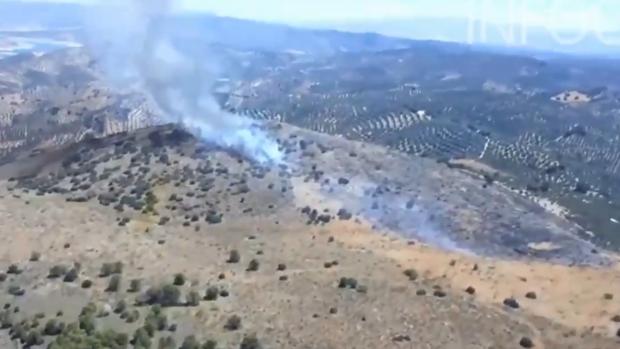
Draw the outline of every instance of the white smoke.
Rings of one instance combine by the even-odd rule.
[[[206,141],[238,150],[260,163],[279,163],[282,159],[277,143],[268,137],[258,126],[255,121],[222,110],[212,95],[212,87],[215,80],[215,59],[204,53],[209,51],[204,47],[192,54],[178,48],[172,34],[175,30],[173,21],[174,11],[171,0],[103,0],[99,6],[93,7],[93,12],[87,17],[88,46],[103,69],[108,80],[114,87],[125,90],[136,90],[144,94],[154,106],[159,109],[166,122],[181,122],[190,130]]]

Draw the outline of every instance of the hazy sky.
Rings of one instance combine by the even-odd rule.
[[[614,0],[172,0],[178,6],[187,10],[209,11],[220,15],[293,24],[321,22],[347,22],[365,20],[405,19],[419,17],[481,18],[493,22],[514,22],[530,25],[579,29],[584,28],[595,29],[599,27],[606,29],[620,29],[620,0]],[[83,2],[93,2],[98,0],[46,0],[50,1]]]

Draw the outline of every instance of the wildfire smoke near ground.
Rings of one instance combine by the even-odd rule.
[[[171,2],[118,1],[95,5],[11,1],[0,4],[0,16],[7,27],[0,31],[0,258],[0,348],[88,349],[93,348],[455,348],[617,348],[620,340],[618,201],[620,102],[618,58],[391,37],[378,34],[320,30],[188,11]]]

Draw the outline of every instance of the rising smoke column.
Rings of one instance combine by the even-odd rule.
[[[254,121],[222,110],[211,93],[214,80],[214,59],[204,52],[191,54],[174,45],[173,33],[175,32],[174,13],[171,0],[103,0],[87,18],[88,47],[102,67],[107,79],[112,86],[119,89],[136,91],[145,95],[151,104],[158,109],[166,122],[181,122],[191,131],[204,140],[228,148],[233,148],[240,151],[252,159],[262,163],[279,163],[283,159],[277,144],[262,131]]]

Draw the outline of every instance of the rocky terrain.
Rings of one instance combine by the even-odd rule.
[[[35,347],[84,348],[79,343],[94,341],[123,349],[128,341],[136,348],[218,347],[265,348],[351,347],[504,348],[615,348],[617,344],[619,306],[615,286],[620,280],[616,255],[598,250],[570,234],[572,224],[538,209],[503,188],[431,160],[411,158],[381,147],[356,143],[278,124],[266,125],[286,156],[283,165],[273,167],[256,164],[231,151],[199,141],[179,127],[165,126],[21,154],[0,169],[3,253],[2,302],[7,304],[2,314],[5,345],[12,339]],[[496,226],[509,226],[522,210],[523,231],[495,231]],[[528,234],[528,224],[539,227],[536,235]]]

